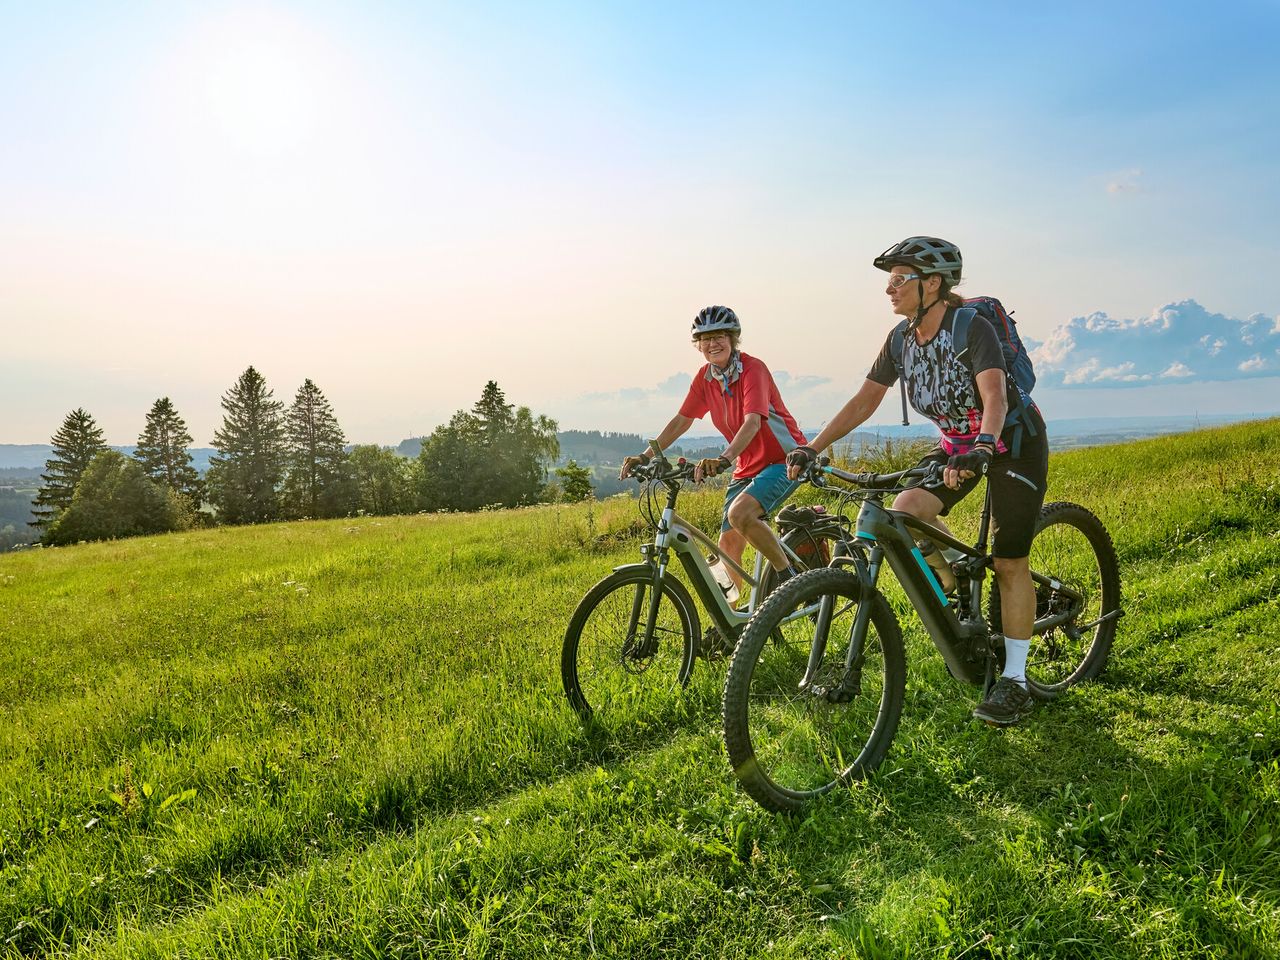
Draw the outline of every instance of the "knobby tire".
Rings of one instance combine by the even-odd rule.
[[[1028,655],[1026,673],[1029,691],[1040,700],[1051,700],[1076,683],[1096,678],[1105,667],[1116,633],[1117,621],[1114,617],[1081,630],[1083,626],[1120,609],[1121,591],[1118,560],[1111,538],[1101,521],[1086,508],[1070,502],[1055,502],[1042,506],[1030,552],[1031,571],[1051,577],[1084,595],[1081,602],[1075,603],[1046,584],[1036,583],[1036,621],[1073,609],[1066,623],[1045,629],[1037,628]],[[1002,633],[999,591],[993,584],[989,597],[989,622],[994,632]]]
[[[791,611],[814,606],[823,596],[829,598],[834,612],[825,653],[817,672],[815,687],[831,689],[850,677],[843,667],[849,636],[863,592],[857,576],[844,569],[826,567],[807,572],[782,585],[769,597],[743,631],[728,673],[723,696],[724,736],[732,768],[749,794],[765,808],[780,812],[797,812],[811,799],[873,771],[884,758],[898,726],[904,699],[906,666],[901,630],[883,595],[871,590],[871,608],[859,676],[860,690],[849,702],[833,702],[820,692],[799,690],[820,618],[809,613],[785,622]]]

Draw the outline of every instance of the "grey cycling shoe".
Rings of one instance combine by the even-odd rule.
[[[1031,695],[1022,683],[1007,677],[1000,677],[993,686],[988,695],[973,711],[974,717],[994,726],[1006,726],[1016,723],[1031,710],[1034,702]]]

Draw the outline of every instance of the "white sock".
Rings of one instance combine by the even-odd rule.
[[[1026,679],[1025,674],[1026,662],[1029,650],[1030,640],[1020,640],[1005,637],[1005,664],[1002,676],[1020,682],[1025,686]]]

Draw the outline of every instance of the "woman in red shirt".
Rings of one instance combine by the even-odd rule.
[[[737,462],[725,499],[719,546],[724,554],[740,565],[747,542],[756,548],[773,566],[780,584],[795,573],[766,519],[799,485],[787,478],[786,454],[807,442],[784,403],[765,363],[739,351],[741,324],[733,310],[724,306],[708,306],[695,317],[692,327],[693,343],[707,361],[694,376],[684,403],[656,439],[663,450],[686,432],[695,420],[709,414],[712,422],[728,443],[720,456],[699,461],[694,480],[715,476]],[[620,476],[626,479],[635,465],[646,462],[654,453],[650,447],[642,454],[624,458]],[[741,577],[730,567],[729,572],[741,588]]]

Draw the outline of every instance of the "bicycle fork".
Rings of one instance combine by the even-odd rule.
[[[853,565],[858,576],[860,589],[857,610],[845,654],[844,666],[839,683],[826,688],[815,682],[825,655],[831,626],[835,616],[836,597],[826,594],[820,599],[816,616],[815,630],[805,674],[799,685],[800,690],[810,692],[832,703],[849,703],[861,693],[861,671],[864,660],[863,654],[874,594],[875,579],[884,553],[878,545],[872,548],[868,569],[848,556],[847,548],[838,545],[831,565]]]
[[[623,646],[622,655],[623,664],[646,660],[656,653],[658,642],[656,634],[657,621],[662,595],[662,585],[669,559],[668,540],[674,509],[670,502],[664,510],[653,544],[649,546],[648,557],[654,568],[654,574],[649,584],[648,603],[645,605],[645,583],[637,584],[628,624],[627,639]],[[638,630],[642,612],[645,616],[645,626],[642,634]]]

